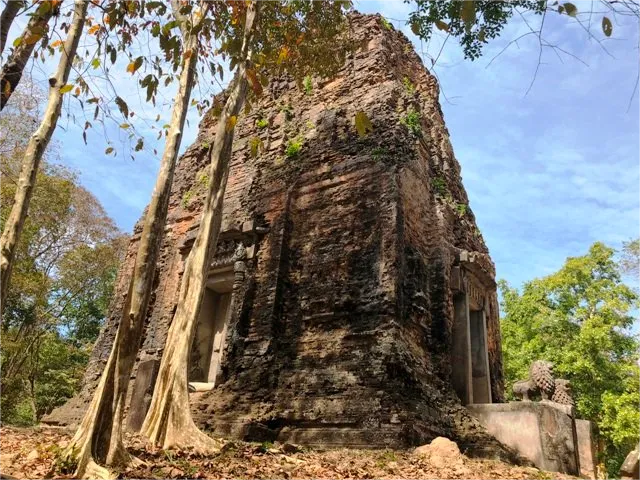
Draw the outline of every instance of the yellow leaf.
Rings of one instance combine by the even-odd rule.
[[[250,139],[249,143],[250,149],[250,153],[253,158],[256,158],[259,152],[260,151],[264,149],[264,145],[262,140],[258,137],[254,137]]]
[[[564,8],[564,9],[569,16],[576,17],[577,15],[578,10],[576,6],[573,4],[568,2],[563,4]]]
[[[128,64],[126,71],[133,74],[134,73],[140,68],[143,62],[143,58],[142,57],[138,57],[132,62]]]
[[[99,25],[95,25],[91,27],[87,30],[88,34],[92,35],[98,32],[100,28],[100,26]]]
[[[610,37],[612,33],[612,24],[611,20],[607,17],[603,17],[602,22],[602,29],[604,33],[607,37]]]
[[[62,94],[70,92],[73,88],[73,85],[69,84],[66,84],[60,88],[60,91]]]
[[[410,23],[410,28],[413,34],[417,36],[421,35],[420,34],[420,25],[418,21],[416,20],[415,20]]]
[[[60,40],[55,40],[55,41],[50,44],[50,45],[52,48],[56,48],[62,45],[64,43]]]
[[[475,22],[476,19],[475,2],[471,0],[466,0],[462,2],[461,18],[465,24],[465,31],[470,32],[472,26]]]
[[[448,32],[449,30],[449,26],[447,23],[440,20],[437,20],[435,24],[436,24],[436,27],[440,30]]]
[[[35,33],[30,33],[24,37],[24,42],[29,45],[35,44],[37,42],[42,38],[42,33],[37,33],[33,32]]]
[[[359,136],[362,137],[366,135],[369,132],[373,131],[373,127],[366,113],[360,111],[355,114],[355,125]]]
[[[81,91],[79,87],[76,87],[75,92],[74,92],[76,96],[80,95]]]
[[[237,122],[237,116],[233,115],[227,120],[226,125],[226,131],[229,132],[233,130]]]
[[[256,96],[261,96],[263,89],[261,84],[258,78],[255,70],[251,69],[247,69],[246,74],[250,84]]]
[[[278,65],[279,64],[283,63],[288,57],[289,55],[289,49],[285,46],[283,46],[280,51],[277,61]]]

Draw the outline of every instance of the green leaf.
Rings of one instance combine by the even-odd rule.
[[[131,125],[127,123],[122,123],[121,125],[120,123],[120,128],[125,129],[126,129],[130,128]]]
[[[100,65],[100,59],[98,58],[94,58],[91,63],[91,66],[95,69],[97,69]]]
[[[139,138],[135,146],[135,151],[139,151],[143,149],[144,145],[144,140],[145,139]]]
[[[15,47],[19,47],[21,45],[22,41],[22,37],[17,37],[13,42],[13,46]]]
[[[576,17],[578,12],[578,11],[577,7],[573,4],[568,2],[563,4],[564,8],[564,9],[568,15],[572,17]]]
[[[112,147],[108,147],[107,149],[106,147],[105,154],[109,155],[110,153],[114,152],[114,148]]]
[[[607,37],[610,37],[612,33],[612,29],[613,29],[611,20],[607,17],[603,17],[602,22],[602,29],[604,33]]]
[[[360,111],[355,114],[355,125],[359,136],[361,137],[365,136],[369,132],[373,132],[373,127],[366,113]]]
[[[70,92],[73,88],[73,85],[71,84],[66,84],[60,88],[60,91],[62,94]]]

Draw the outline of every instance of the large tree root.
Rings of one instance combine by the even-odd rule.
[[[213,439],[200,430],[193,421],[189,407],[189,399],[186,374],[186,368],[178,368],[185,363],[187,355],[188,334],[177,338],[177,343],[170,346],[163,357],[163,361],[168,363],[164,370],[165,375],[161,374],[157,380],[152,401],[141,430],[141,435],[147,438],[149,442],[164,449],[189,449],[202,455],[218,453],[221,447],[221,442]]]
[[[74,437],[62,453],[61,458],[63,464],[75,466],[74,478],[109,479],[117,478],[117,472],[98,464],[96,459],[103,460],[107,466],[120,468],[131,465],[135,465],[143,462],[129,454],[123,444],[119,424],[112,428],[101,428],[101,422],[111,423],[116,418],[123,418],[117,414],[121,407],[122,401],[117,401],[114,409],[114,380],[117,358],[115,351],[120,333],[118,331],[111,353],[93,397],[92,401]],[[101,431],[103,436],[98,436]]]

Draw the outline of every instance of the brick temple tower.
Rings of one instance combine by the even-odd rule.
[[[439,88],[404,35],[385,26],[378,16],[354,15],[350,22],[361,47],[350,55],[339,75],[329,80],[314,79],[312,91],[304,92],[288,80],[274,80],[259,103],[239,121],[224,206],[223,226],[192,351],[190,376],[194,389],[191,405],[196,421],[215,434],[257,440],[287,440],[304,444],[329,446],[400,447],[424,442],[440,434],[479,448],[489,440],[462,405],[503,401],[502,364],[494,267],[470,209],[438,100]],[[181,158],[172,191],[169,215],[141,352],[131,385],[129,426],[137,427],[147,406],[157,366],[176,304],[183,265],[197,231],[206,177],[206,149],[213,140],[215,118],[205,116],[197,140]],[[135,229],[120,273],[108,322],[96,345],[81,393],[46,419],[50,422],[72,424],[79,421],[109,353],[141,230]],[[366,112],[374,132],[359,138],[353,122],[358,111]],[[260,143],[256,157],[250,151]]]

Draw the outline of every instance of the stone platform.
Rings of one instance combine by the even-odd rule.
[[[532,461],[536,467],[544,470],[564,473],[589,478],[595,478],[595,454],[592,425],[589,421],[575,419],[572,407],[545,400],[538,402],[527,401],[496,404],[479,404],[467,406],[472,415],[478,419],[497,440],[514,449],[522,456]]]

